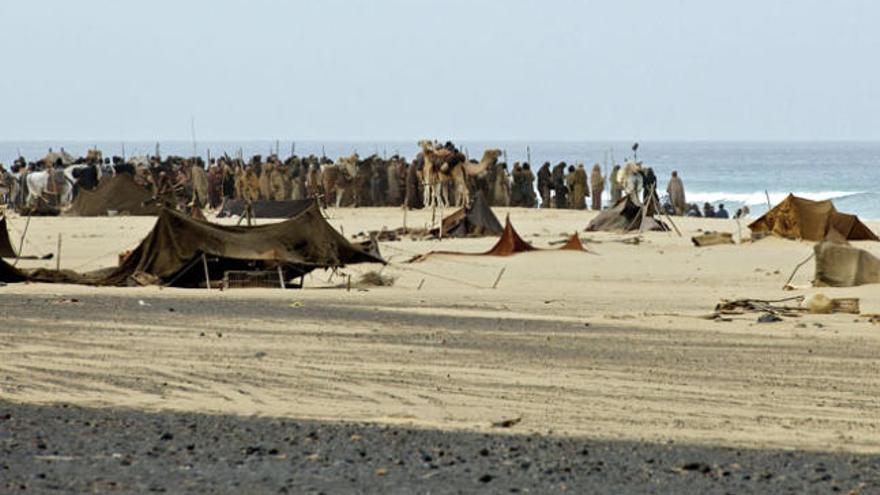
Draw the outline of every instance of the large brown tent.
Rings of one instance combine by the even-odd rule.
[[[642,206],[632,199],[631,195],[624,195],[617,203],[599,213],[588,225],[585,231],[599,231],[626,232],[639,230],[658,231],[668,231],[669,229],[664,223],[654,218],[654,212],[648,211],[643,215]]]
[[[314,200],[308,199],[302,200],[275,201],[267,200],[260,200],[251,202],[252,214],[254,218],[290,218],[295,216],[312,204]],[[246,216],[247,201],[239,199],[226,199],[223,204],[218,216],[219,218],[234,216]]]
[[[533,251],[540,251],[544,250],[533,246],[522,238],[514,228],[508,216],[506,220],[504,229],[498,241],[487,251],[479,253],[473,253],[450,251],[432,251],[415,257],[409,260],[409,262],[415,262],[422,261],[435,254],[450,255],[481,256],[510,256],[519,253]],[[587,251],[576,233],[569,237],[566,241],[558,250]]]
[[[431,234],[437,237],[475,237],[497,235],[502,235],[504,229],[486,201],[481,191],[477,191],[469,205],[454,212],[442,220],[440,227],[431,230]]]
[[[126,285],[135,280],[151,280],[164,284],[179,286],[199,286],[205,282],[204,263],[207,262],[211,280],[221,280],[226,270],[274,270],[281,269],[287,279],[296,278],[317,268],[331,268],[357,263],[385,263],[378,255],[368,253],[352,245],[326,222],[316,202],[312,202],[295,217],[282,222],[251,227],[222,226],[194,219],[182,213],[168,209],[162,210],[152,231],[115,271],[98,283],[105,285]]]
[[[878,240],[877,236],[854,215],[846,214],[838,212],[830,200],[816,201],[798,197],[791,194],[779,204],[749,225],[753,235],[772,234],[785,238],[815,241],[821,241],[827,238],[833,238],[851,240]]]
[[[814,284],[818,286],[847,287],[873,283],[880,283],[880,259],[866,251],[849,245],[830,242],[820,242],[814,247],[815,257],[815,273]]]
[[[157,214],[160,208],[153,199],[153,195],[148,190],[136,183],[129,174],[121,174],[104,178],[94,190],[81,190],[65,215],[76,216],[107,216],[109,211],[114,211],[121,215],[133,215],[148,216]]]

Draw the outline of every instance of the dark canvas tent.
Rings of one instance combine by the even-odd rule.
[[[486,201],[481,191],[477,191],[470,204],[449,215],[442,220],[441,227],[433,229],[431,232],[435,237],[473,237],[495,235],[501,235],[504,229]],[[440,231],[442,227],[442,236]]]
[[[194,219],[182,213],[168,209],[162,210],[152,231],[115,271],[99,283],[106,285],[124,285],[136,280],[141,282],[149,281],[178,286],[198,286],[204,283],[204,261],[207,261],[211,280],[220,280],[227,270],[281,270],[287,279],[294,278],[318,268],[340,267],[349,264],[369,262],[384,263],[381,258],[352,245],[326,222],[316,202],[312,202],[295,217],[282,222],[251,227],[222,226]]]
[[[16,251],[13,246],[8,235],[6,216],[0,216],[0,258],[13,258],[17,257]]]
[[[252,208],[252,215],[256,218],[291,218],[310,206],[314,201],[310,199],[302,200],[279,201],[261,200],[251,202]],[[218,214],[218,217],[244,216],[246,211],[247,203],[245,200],[237,199],[226,199],[223,204],[221,210]]]
[[[64,214],[74,216],[107,216],[109,211],[114,211],[121,215],[157,215],[159,207],[153,200],[153,195],[147,190],[135,182],[129,174],[120,174],[115,176],[104,178],[94,190],[80,190],[68,211]]]
[[[616,204],[601,212],[588,224],[586,231],[599,231],[626,232],[639,230],[660,231],[670,230],[664,223],[654,218],[654,212],[648,211],[643,217],[642,206],[632,199],[629,195],[625,195]]]
[[[880,283],[880,259],[866,251],[849,245],[830,242],[820,242],[814,247],[815,257],[815,271],[814,284],[818,286],[847,287],[873,283]]]
[[[878,240],[877,236],[854,215],[846,214],[838,212],[830,200],[815,201],[790,195],[786,199],[749,225],[753,235],[772,234],[785,238],[821,241],[827,238],[833,238],[849,240]]]
[[[496,243],[487,251],[479,253],[472,253],[449,251],[433,251],[414,257],[408,261],[413,262],[422,261],[435,254],[452,255],[481,256],[510,256],[519,253],[533,251],[540,251],[544,250],[533,246],[522,238],[514,228],[508,216],[502,234]],[[562,250],[587,251],[584,247],[576,233],[575,232],[558,250]]]

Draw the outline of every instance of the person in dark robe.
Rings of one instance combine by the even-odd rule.
[[[423,203],[422,194],[420,188],[420,182],[417,163],[415,161],[407,167],[406,184],[405,205],[407,209],[419,209],[423,207]],[[422,159],[422,165],[424,162]]]
[[[565,162],[560,162],[552,169],[552,182],[554,193],[554,207],[558,209],[565,209],[569,207],[568,200],[568,188],[566,182],[566,168],[567,166]]]
[[[550,168],[550,163],[545,161],[537,174],[538,189],[541,197],[541,208],[551,208],[551,191],[553,187],[553,180]]]
[[[719,206],[716,212],[715,213],[715,218],[721,218],[726,219],[730,218],[729,212],[725,209],[724,204],[719,204]]]
[[[523,192],[524,202],[523,206],[530,208],[534,208],[536,206],[535,177],[530,168],[529,162],[523,165],[523,177],[524,175]]]

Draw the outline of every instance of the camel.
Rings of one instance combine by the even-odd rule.
[[[427,207],[440,206],[446,207],[450,206],[447,184],[451,183],[454,187],[455,205],[460,207],[468,204],[470,199],[470,191],[468,185],[468,178],[477,176],[485,172],[495,165],[502,152],[496,149],[490,149],[485,151],[479,163],[465,160],[461,153],[445,148],[439,148],[429,141],[424,140],[419,142],[424,157],[423,180]]]

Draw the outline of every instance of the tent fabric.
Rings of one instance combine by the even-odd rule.
[[[304,199],[302,200],[276,201],[266,200],[260,200],[251,202],[252,208],[252,214],[254,218],[291,218],[297,215],[309,207],[313,204],[313,199]],[[224,202],[217,217],[245,216],[247,201],[239,199],[227,199]]]
[[[830,242],[821,242],[816,244],[814,248],[815,256],[815,270],[814,285],[820,286],[843,287],[848,287],[874,283],[880,283],[880,259],[866,251],[849,245]]]
[[[7,283],[25,282],[27,278],[25,274],[2,259],[0,257],[0,282]]]
[[[433,251],[414,257],[408,261],[411,263],[423,261],[433,255],[439,254],[444,255],[487,256],[510,256],[519,253],[534,251],[545,251],[545,249],[536,248],[522,238],[514,228],[508,215],[503,232],[496,243],[487,251],[479,253],[472,253],[449,251]],[[559,248],[554,250],[571,250],[587,252],[576,232]]]
[[[771,234],[785,238],[815,241],[822,241],[830,237],[841,237],[847,240],[878,240],[877,236],[854,215],[846,214],[838,212],[830,200],[820,201],[814,201],[789,194],[783,201],[748,226],[754,234]]]
[[[627,232],[640,230],[657,231],[667,231],[670,229],[664,223],[654,218],[652,211],[644,217],[644,230],[642,226],[643,221],[642,214],[642,206],[629,195],[625,195],[619,201],[609,208],[601,212],[588,224],[586,231],[592,232],[596,231]]]
[[[8,234],[7,220],[5,216],[0,216],[0,258],[16,258],[17,254],[12,244]]]
[[[204,275],[202,264],[195,265],[204,255],[211,258],[210,271],[219,278],[224,270],[253,268],[272,269],[280,268],[289,275],[298,276],[309,272],[316,268],[331,268],[357,263],[385,263],[380,257],[366,252],[352,245],[326,222],[316,202],[312,203],[295,217],[282,222],[251,227],[224,226],[193,219],[185,214],[169,209],[162,210],[152,231],[126,259],[116,271],[101,281],[101,285],[124,285],[144,277],[169,284],[191,270],[203,281]],[[182,280],[180,285],[187,285],[187,280]]]
[[[477,237],[503,234],[504,228],[489,206],[481,191],[477,191],[469,205],[456,211],[442,220],[440,227],[430,231],[434,237]],[[442,228],[442,236],[439,233]]]
[[[154,202],[152,193],[135,182],[133,178],[126,173],[102,179],[97,187],[93,190],[81,190],[65,214],[71,216],[107,216],[109,211],[115,211],[122,215],[128,215],[149,216],[158,214],[160,207]]]

